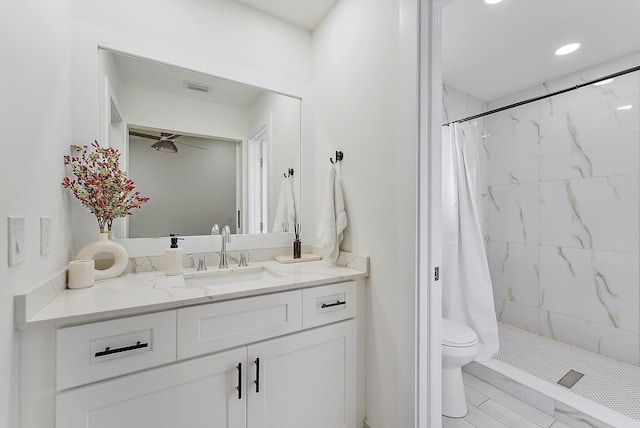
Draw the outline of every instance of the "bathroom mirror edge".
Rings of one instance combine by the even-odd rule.
[[[293,240],[293,233],[289,232],[275,232],[266,234],[240,234],[232,235],[232,240],[228,247],[230,251],[234,251],[290,247]],[[128,253],[129,257],[142,257],[163,256],[165,248],[169,247],[169,237],[157,237],[155,238],[130,238],[117,241],[124,246]],[[219,252],[221,247],[221,235],[195,235],[193,236],[183,236],[179,245],[183,250],[185,255],[191,254],[210,253]]]
[[[198,68],[191,63],[179,66],[175,66],[170,58],[143,54],[145,53],[107,47],[103,44],[98,44],[94,54],[101,49],[107,51],[136,57],[160,63],[164,65],[186,69],[199,73],[215,76],[225,80],[231,80],[239,84],[286,96],[299,100],[299,131],[297,161],[294,185],[296,197],[296,213],[299,223],[303,216],[302,211],[306,214],[310,212],[304,209],[305,202],[303,186],[308,186],[309,181],[303,179],[302,175],[308,165],[313,165],[312,160],[303,158],[303,153],[308,157],[309,151],[304,149],[304,141],[310,141],[311,127],[309,111],[311,110],[310,99],[311,90],[308,85],[263,75],[258,77],[253,71],[239,73],[239,78],[231,77],[227,74],[206,69],[206,67]],[[126,247],[130,247],[132,256],[141,255],[148,255],[156,249],[158,238],[163,242],[162,238],[151,237],[147,238],[127,238],[119,239]],[[99,89],[98,103],[99,129],[98,134],[103,140],[107,134],[108,121],[105,120],[105,105],[103,100],[108,97],[102,83],[100,72],[99,58],[96,76],[96,85]],[[290,244],[292,233],[277,233],[275,238],[271,239],[262,237],[262,235],[272,235],[273,231],[266,234],[238,234],[233,236],[257,237],[253,240],[258,247],[263,248]],[[82,245],[83,241],[91,241],[90,237],[74,237],[74,246],[78,248]],[[279,184],[270,187],[279,193]],[[226,67],[229,69],[238,67]]]
[[[72,27],[72,40],[70,56],[71,80],[71,104],[70,119],[72,131],[72,144],[84,145],[100,136],[99,91],[99,74],[98,49],[103,48],[117,52],[125,52],[144,58],[152,58],[163,63],[180,64],[184,67],[231,80],[235,80],[299,98],[301,103],[301,171],[306,171],[305,176],[300,178],[301,196],[300,212],[305,224],[313,224],[314,212],[307,207],[311,200],[309,192],[312,188],[313,150],[309,149],[312,139],[312,87],[310,81],[288,77],[288,74],[280,72],[277,67],[263,69],[238,63],[227,58],[215,58],[201,55],[199,51],[180,44],[157,43],[154,39],[133,37],[110,30],[76,22]],[[74,201],[70,201],[70,221],[73,225],[71,254],[75,254],[82,247],[96,239],[97,231],[95,220],[84,207]],[[256,238],[255,248],[265,248],[266,244]],[[146,255],[130,253],[132,257]],[[254,240],[254,235],[247,235],[250,240]],[[303,242],[306,233],[303,226]]]

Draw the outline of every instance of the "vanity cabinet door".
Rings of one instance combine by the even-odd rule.
[[[71,390],[58,394],[56,406],[56,428],[194,428],[198,427],[241,428],[246,427],[246,397],[244,389],[238,391],[238,385],[246,386],[246,347],[171,365]],[[240,362],[242,370],[237,370]]]
[[[294,334],[248,346],[248,393],[247,428],[356,428],[355,373],[355,322],[351,320]]]

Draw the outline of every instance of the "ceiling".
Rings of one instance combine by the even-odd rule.
[[[486,101],[490,101],[518,91],[640,50],[640,0],[506,0],[494,5],[486,5],[483,0],[449,0],[443,11],[443,79],[448,85]],[[251,87],[238,88],[232,82],[164,65],[159,73],[156,64],[130,57],[118,56],[117,63],[126,84],[150,89],[171,88],[175,95],[190,96],[213,102],[243,107],[252,103],[260,93]],[[311,31],[322,21],[337,0],[233,0]],[[556,48],[571,41],[579,41],[584,45],[576,53],[561,57],[553,55]],[[208,94],[189,92],[181,86],[184,79],[211,86],[215,89]]]
[[[154,91],[216,104],[245,109],[251,106],[263,91],[255,88],[209,75],[124,54],[112,53],[119,74],[122,81],[126,86],[142,88]],[[200,92],[188,89],[183,86],[185,81],[193,82],[210,88],[209,92]]]
[[[314,0],[310,1],[296,0],[233,0],[237,2],[244,4],[293,24],[307,30],[313,30],[324,18],[337,0]]]
[[[640,50],[640,0],[506,0],[494,5],[486,5],[483,0],[450,0],[443,10],[443,76],[446,83],[483,100],[490,101],[518,91]],[[337,0],[234,0],[311,31],[321,22]],[[584,46],[574,54],[558,57],[553,54],[557,47],[577,40]]]
[[[452,0],[443,9],[443,76],[445,83],[486,101],[490,101],[549,80],[605,62],[640,50],[640,0],[506,0],[494,5],[486,5],[483,0]],[[554,50],[562,45],[575,41],[582,43],[582,47],[575,53],[560,57],[554,55]]]

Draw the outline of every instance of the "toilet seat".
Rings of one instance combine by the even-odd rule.
[[[456,347],[470,347],[476,345],[478,342],[478,338],[476,333],[472,329],[468,327],[448,319],[442,317],[441,332],[441,342],[443,346]]]

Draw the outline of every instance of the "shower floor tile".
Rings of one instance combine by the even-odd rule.
[[[572,370],[585,374],[570,390],[575,393],[632,418],[640,420],[640,367],[619,361],[507,325],[499,322],[500,350],[496,359],[544,380],[555,383]]]

